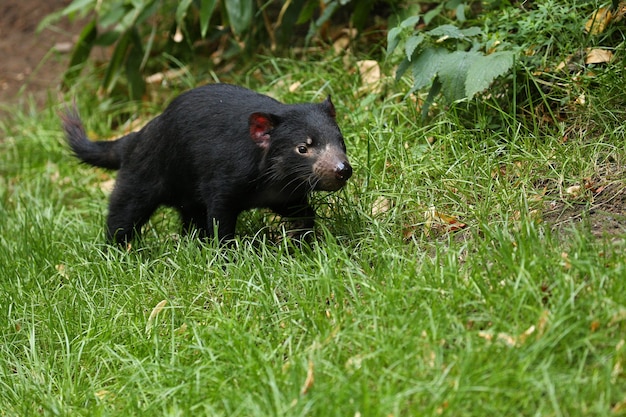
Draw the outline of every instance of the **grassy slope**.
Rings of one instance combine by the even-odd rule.
[[[110,175],[75,163],[63,143],[54,109],[32,116],[19,116],[3,130],[0,192],[0,408],[5,415],[302,415],[336,416],[465,415],[611,415],[625,405],[624,346],[626,299],[623,233],[594,233],[587,221],[553,227],[542,219],[547,207],[588,207],[593,196],[569,196],[563,189],[599,175],[623,192],[623,175],[605,176],[603,166],[622,167],[626,153],[620,123],[604,126],[591,138],[575,138],[563,144],[561,134],[538,134],[512,125],[490,131],[479,125],[462,129],[452,113],[422,127],[412,102],[400,100],[405,87],[393,84],[384,102],[372,95],[354,93],[360,85],[359,76],[344,73],[340,59],[321,66],[316,62],[271,61],[260,66],[262,76],[274,82],[258,87],[286,101],[317,100],[332,92],[356,171],[347,189],[332,196],[319,195],[318,242],[301,252],[284,243],[271,243],[265,228],[269,216],[254,212],[241,218],[237,248],[227,249],[171,238],[176,231],[172,212],[162,211],[154,218],[144,243],[127,254],[102,245],[106,197],[99,187]],[[456,234],[424,233],[425,213],[430,206],[459,218],[469,226]],[[106,116],[91,109],[86,97],[83,112],[91,129],[107,137]],[[294,80],[308,80],[293,94],[286,88]],[[168,303],[151,319],[151,312],[162,299]]]

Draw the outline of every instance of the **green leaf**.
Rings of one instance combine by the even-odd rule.
[[[99,18],[98,22],[101,27],[106,27],[111,26],[118,23],[129,11],[123,4],[118,3],[114,3],[115,7],[109,8],[106,12],[101,14]]]
[[[439,93],[441,91],[442,85],[438,77],[436,77],[433,81],[432,85],[427,97],[424,101],[421,112],[421,116],[422,120],[426,119],[429,110],[433,103],[435,98]]]
[[[71,57],[69,67],[63,77],[63,84],[65,87],[69,87],[80,73],[81,65],[87,60],[97,38],[98,33],[97,28],[97,23],[95,18],[85,25],[79,36],[78,40]]]
[[[438,48],[428,48],[421,52],[413,61],[412,72],[414,79],[414,84],[409,94],[415,91],[423,88],[430,84],[438,73],[446,57],[450,54],[446,49],[437,47]]]
[[[75,0],[66,7],[45,16],[36,27],[35,33],[39,33],[50,25],[56,23],[63,17],[72,15],[79,10],[83,16],[87,15],[95,6],[98,0]]]
[[[444,37],[457,39],[464,38],[464,36],[459,28],[453,25],[448,24],[444,25],[441,25],[425,33],[431,36],[436,37]]]
[[[309,30],[305,39],[305,43],[308,44],[319,27],[320,27],[330,19],[336,10],[340,5],[336,0],[332,0],[326,3],[326,6],[319,18],[314,22],[310,24]]]
[[[395,76],[396,80],[399,80],[409,68],[411,64],[412,63],[406,58],[398,65]]]
[[[178,4],[176,11],[176,22],[178,26],[182,26],[183,25],[183,21],[191,4],[192,0],[181,0]]]
[[[465,4],[463,3],[459,4],[458,4],[455,10],[455,14],[457,19],[460,23],[464,23],[466,21],[465,10]]]
[[[131,99],[136,100],[140,100],[145,91],[145,82],[142,76],[141,70],[141,66],[143,58],[143,50],[141,38],[136,28],[131,31],[128,54],[127,55],[125,65],[126,76],[128,81],[129,91]]]
[[[213,14],[213,12],[217,2],[216,0],[201,0],[200,18],[201,32],[201,37],[205,38],[207,33],[210,20]]]
[[[287,45],[293,41],[294,28],[304,9],[308,5],[307,0],[291,0],[287,6],[287,8],[284,12],[281,23],[277,29],[277,38],[281,44]]]
[[[420,15],[416,15],[408,18],[401,22],[400,25],[401,28],[414,28],[417,23],[418,23],[421,17]]]
[[[330,19],[336,10],[340,5],[337,1],[329,1],[331,2],[327,3],[325,8],[320,16],[316,21],[315,23],[317,27],[320,27]]]
[[[296,22],[296,24],[301,24],[309,22],[312,18],[314,12],[318,6],[319,2],[314,0],[310,0],[303,6]]]
[[[114,84],[114,80],[116,79],[123,64],[129,47],[129,43],[131,35],[130,30],[122,35],[117,44],[112,55],[104,77],[102,83],[103,88],[109,93],[111,92]]]
[[[62,12],[65,16],[69,15],[76,12],[80,12],[84,15],[91,11],[95,7],[98,2],[97,0],[75,0],[67,6]]]
[[[232,31],[236,35],[240,35],[247,31],[251,24],[254,11],[254,5],[253,0],[229,0],[224,2],[224,3]]]
[[[398,44],[400,40],[399,36],[402,31],[402,27],[394,27],[388,31],[387,38],[387,55],[389,55],[394,51]]]
[[[442,84],[442,91],[445,97],[450,101],[457,101],[468,97],[466,93],[466,82],[468,71],[471,65],[483,56],[478,52],[474,52],[456,51],[449,54],[441,61],[441,65],[438,74]]]
[[[411,60],[416,48],[424,41],[425,37],[424,33],[420,33],[420,34],[416,36],[414,35],[408,38],[405,44],[405,50],[406,56],[409,61]]]
[[[424,23],[427,25],[437,16],[441,13],[444,7],[444,3],[441,3],[440,5],[433,9],[427,12],[424,16]]]
[[[120,38],[121,34],[121,32],[115,30],[111,30],[111,31],[106,32],[99,35],[95,42],[96,45],[101,46],[109,46],[113,44]]]
[[[464,36],[469,37],[477,36],[482,34],[483,33],[481,29],[478,27],[475,26],[464,29],[462,29],[461,32]]]
[[[364,26],[367,19],[371,14],[374,3],[374,0],[362,0],[358,2],[354,2],[355,5],[352,13],[351,20],[354,27],[360,32]]]
[[[437,27],[427,32],[428,35],[435,37],[457,39],[465,39],[468,37],[480,35],[482,32],[480,28],[476,27],[472,27],[462,30],[455,26],[454,25],[446,24]]]
[[[508,72],[514,64],[514,53],[510,51],[502,51],[496,52],[486,56],[481,56],[473,61],[467,69],[467,77],[465,83],[465,93],[467,97],[473,97],[474,95],[487,89],[494,79]]]
[[[147,2],[143,1],[140,2],[139,12],[134,22],[134,25],[139,25],[141,24],[150,18],[156,13],[161,2],[162,1],[152,0]]]

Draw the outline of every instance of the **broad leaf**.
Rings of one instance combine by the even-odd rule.
[[[443,63],[446,58],[450,53],[445,48],[427,48],[413,60],[412,71],[414,79],[414,84],[409,94],[430,85],[433,80],[440,70]]]
[[[462,30],[457,27],[453,25],[448,24],[439,26],[427,32],[427,34],[434,37],[438,37],[446,39],[466,39],[472,36],[477,36],[483,32],[477,27],[472,27]]]
[[[412,62],[405,58],[398,66],[396,72],[395,76],[396,80],[399,80],[410,67]]]
[[[75,0],[70,4],[62,11],[63,15],[69,15],[75,12],[81,12],[82,14],[86,14],[94,8],[98,2],[95,0]]]
[[[438,76],[433,81],[432,85],[427,97],[424,102],[422,106],[421,115],[422,119],[426,119],[428,112],[430,108],[434,102],[435,97],[440,93],[442,86]]]
[[[371,16],[372,10],[374,4],[374,0],[362,0],[358,2],[354,2],[354,8],[351,19],[354,27],[360,32],[365,25],[367,19]]]
[[[464,36],[469,37],[477,36],[482,34],[483,33],[481,29],[478,27],[475,26],[464,29],[462,29],[461,32]]]
[[[82,16],[87,16],[96,5],[96,0],[76,0],[63,9],[59,10],[47,15],[41,20],[36,29],[36,33],[40,33],[44,29],[57,22],[63,17],[68,16],[71,18],[75,12],[80,11]]]
[[[141,69],[143,54],[143,49],[140,36],[136,28],[131,31],[128,53],[125,64],[126,75],[129,85],[129,90],[131,98],[135,100],[140,100],[145,90],[145,82],[142,76]]]
[[[456,101],[468,97],[466,93],[466,80],[468,71],[470,67],[476,60],[483,56],[478,52],[474,52],[456,51],[449,54],[442,60],[438,74],[442,84],[442,91],[445,97],[450,101]]]
[[[254,12],[254,5],[253,0],[229,0],[224,2],[224,3],[232,31],[236,35],[242,35],[250,26]]]
[[[78,40],[71,57],[69,68],[65,73],[63,79],[63,84],[65,87],[69,87],[80,73],[80,64],[82,64],[87,60],[97,38],[98,31],[97,30],[97,24],[95,18],[85,25],[79,36]]]
[[[216,4],[216,0],[201,0],[200,20],[201,32],[201,37],[205,39],[208,29],[209,23],[213,13]]]
[[[177,23],[179,27],[183,25],[183,21],[191,4],[192,0],[181,0],[178,4],[176,11],[176,23]]]
[[[408,38],[405,44],[405,50],[406,56],[409,61],[411,61],[416,48],[424,41],[425,37],[423,33],[420,33],[420,34],[416,36],[414,35]]]
[[[394,51],[398,44],[400,40],[400,35],[402,31],[402,27],[394,27],[388,31],[387,38],[387,55],[389,55]]]
[[[503,51],[501,52],[496,52],[486,56],[481,56],[476,58],[467,69],[467,76],[465,84],[465,93],[467,97],[473,97],[474,95],[487,89],[495,78],[508,72],[513,65],[514,59],[514,53],[509,51]]]
[[[119,7],[113,7],[102,13],[99,18],[98,23],[101,27],[108,27],[113,25],[119,23],[122,18],[128,13],[128,9],[122,4],[116,5]]]
[[[427,12],[424,16],[424,23],[427,25],[436,17],[441,14],[442,11],[444,7],[444,3],[441,3],[435,8]]]
[[[400,27],[403,28],[412,28],[418,23],[420,19],[420,15],[416,15],[408,18],[401,22]]]
[[[129,31],[122,35],[117,44],[112,55],[103,80],[102,83],[103,88],[109,93],[112,91],[114,84],[114,80],[116,79],[123,64],[129,47],[131,32]]]

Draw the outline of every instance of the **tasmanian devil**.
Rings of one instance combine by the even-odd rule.
[[[308,202],[311,191],[336,191],[343,187],[352,174],[352,167],[348,161],[343,137],[335,119],[335,109],[329,95],[322,103],[286,105],[269,97],[238,86],[223,84],[212,84],[192,89],[175,98],[164,111],[141,129],[113,141],[89,141],[76,109],[68,109],[62,117],[63,126],[70,146],[77,157],[87,164],[119,171],[110,200],[106,231],[109,242],[128,243],[160,205],[172,206],[180,213],[184,232],[197,229],[201,236],[212,237],[216,235],[222,242],[233,238],[238,215],[244,210],[254,208],[268,208],[283,216],[290,218],[302,233],[313,228],[315,212]]]

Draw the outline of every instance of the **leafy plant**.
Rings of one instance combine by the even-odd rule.
[[[496,50],[496,44],[489,46],[484,32],[477,26],[461,29],[451,24],[442,25],[428,31],[416,30],[415,26],[419,21],[431,17],[418,15],[406,19],[388,32],[387,43],[387,56],[391,55],[399,46],[403,46],[404,57],[396,73],[398,80],[410,69],[414,80],[413,85],[408,94],[430,86],[428,97],[424,105],[422,115],[425,116],[435,96],[441,92],[449,102],[470,98],[487,89],[494,79],[508,72],[513,67],[515,52],[508,50]]]
[[[107,94],[111,93],[121,77],[126,76],[130,98],[139,99],[145,91],[144,72],[149,58],[159,50],[180,60],[175,51],[185,50],[188,58],[193,55],[197,43],[226,37],[229,56],[269,41],[272,48],[293,43],[294,27],[309,23],[307,42],[342,9],[346,11],[353,26],[361,30],[377,0],[356,1],[352,0],[295,0],[256,2],[252,0],[230,0],[226,1],[210,0],[112,0],[104,2],[97,0],[74,0],[67,7],[49,16],[40,24],[42,28],[63,17],[92,16],[81,32],[63,80],[65,86],[72,85],[95,46],[114,47],[102,81],[102,89]],[[388,0],[382,3],[392,5],[400,1]],[[260,36],[264,42],[255,42]]]

